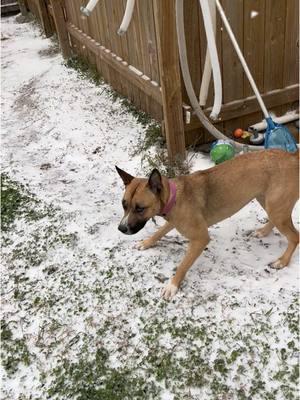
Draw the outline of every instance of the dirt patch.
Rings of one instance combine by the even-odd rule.
[[[36,86],[38,79],[34,78],[27,83],[23,85],[20,89],[19,94],[16,98],[14,102],[13,109],[16,112],[23,113],[27,113],[33,110],[38,108],[37,103],[37,101],[36,96],[37,98]]]
[[[17,23],[22,24],[32,22],[34,21],[34,18],[32,14],[30,13],[29,13],[25,16],[21,15],[21,14],[16,16],[16,21]]]

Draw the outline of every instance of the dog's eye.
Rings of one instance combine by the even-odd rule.
[[[136,206],[135,211],[138,213],[142,213],[145,209],[145,207]]]
[[[126,202],[124,199],[122,202],[123,209],[126,211],[128,207]]]

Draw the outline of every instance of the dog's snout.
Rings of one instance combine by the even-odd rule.
[[[128,227],[126,225],[120,224],[118,227],[118,228],[121,232],[125,234],[128,233]]]

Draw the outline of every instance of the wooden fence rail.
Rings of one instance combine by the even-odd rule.
[[[51,32],[49,26],[56,29],[64,56],[69,57],[71,53],[81,56],[97,67],[98,71],[113,88],[130,99],[137,107],[147,112],[164,125],[169,153],[172,158],[184,155],[185,144],[190,143],[197,139],[204,142],[212,139],[210,135],[202,129],[200,123],[193,115],[181,78],[180,73],[175,25],[174,4],[175,0],[138,0],[129,29],[124,36],[118,36],[117,31],[125,10],[126,0],[100,0],[90,17],[86,18],[80,12],[80,6],[87,2],[81,0],[28,0],[29,7],[40,19],[47,35]],[[223,6],[268,109],[280,116],[290,109],[297,107],[299,86],[298,78],[299,60],[298,56],[299,36],[298,22],[299,8],[298,0],[222,0]],[[221,131],[230,134],[235,127],[245,128],[263,118],[261,112],[226,32],[217,15],[217,33],[216,38],[223,79],[223,105],[217,125]],[[194,89],[199,93],[206,52],[206,41],[202,17],[197,0],[184,0],[187,52]],[[213,100],[213,89],[211,83],[205,113],[209,115]]]

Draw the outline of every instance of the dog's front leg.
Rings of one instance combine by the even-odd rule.
[[[137,246],[138,249],[143,250],[147,249],[155,245],[157,241],[161,239],[164,236],[175,227],[175,226],[168,222],[166,222],[163,226],[159,228],[157,232],[149,238],[144,240],[140,242]]]
[[[198,258],[209,242],[210,239],[207,231],[200,239],[196,240],[191,240],[189,243],[186,255],[181,263],[178,267],[175,274],[170,281],[166,287],[162,290],[162,296],[167,300],[172,298],[176,293],[189,268],[191,267],[197,258]]]

